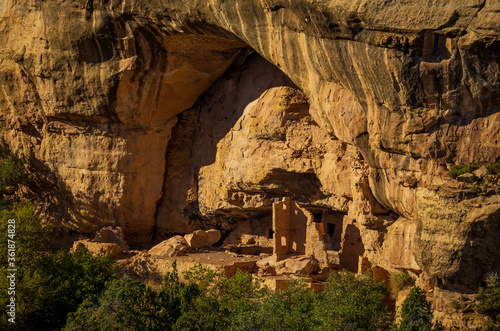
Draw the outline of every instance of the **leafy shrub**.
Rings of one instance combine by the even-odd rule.
[[[70,314],[65,330],[172,330],[182,313],[191,312],[194,308],[193,302],[202,295],[201,287],[194,282],[186,283],[180,282],[176,267],[174,262],[174,270],[166,274],[161,291],[157,292],[145,285],[137,281],[132,281],[128,277],[110,282],[103,294],[91,300],[87,299],[76,312]]]
[[[18,185],[26,182],[28,178],[27,172],[23,164],[23,162],[18,156],[13,154],[4,146],[0,145],[0,198],[3,199],[6,194],[11,193],[14,188]]]
[[[223,281],[230,284],[231,291],[218,291],[221,310],[228,309],[224,314],[226,321],[225,325],[219,325],[219,329],[232,330],[349,330],[353,329],[360,330],[388,329],[392,321],[392,315],[382,301],[387,292],[385,285],[368,277],[359,277],[346,271],[331,274],[328,286],[320,294],[309,289],[303,280],[292,281],[286,289],[275,292],[261,287],[249,274],[237,273],[236,277]],[[229,295],[228,299],[223,297]]]
[[[239,312],[238,323],[231,323],[229,330],[295,330],[311,330],[316,329],[320,322],[314,313],[317,302],[314,292],[308,289],[304,281],[300,279],[296,281],[291,281],[286,289],[275,292],[269,291],[263,299],[262,303],[257,305],[255,310],[248,314],[243,311]]]
[[[491,169],[493,173],[499,174],[500,172],[500,163],[498,162],[493,163],[490,167],[490,169]]]
[[[485,288],[480,288],[477,299],[478,299],[478,303],[476,307],[478,312],[487,316],[491,318],[491,322],[485,326],[485,330],[500,330],[500,281],[499,277],[497,273],[492,272],[486,275],[485,280],[487,287]]]
[[[341,272],[332,274],[329,280],[329,285],[318,296],[315,307],[317,318],[321,320],[322,329],[329,330],[381,330],[388,329],[392,322],[392,314],[381,300],[389,293],[384,284],[367,276],[359,277],[346,271]]]
[[[439,322],[433,329],[432,324],[432,319],[433,317],[431,307],[431,303],[427,301],[424,293],[418,286],[414,286],[402,305],[401,317],[401,321],[397,329],[400,331],[420,331],[441,330],[443,329]]]
[[[33,264],[22,272],[18,272],[16,282],[16,326],[21,329],[30,330],[47,330],[56,329],[64,325],[68,313],[77,309],[84,299],[95,295],[104,289],[106,282],[113,278],[112,261],[104,257],[94,257],[89,253],[81,251],[74,254],[63,251],[54,254],[47,254],[38,262],[36,268]],[[7,293],[1,292],[0,299],[2,304],[8,300]],[[3,316],[0,325],[4,327],[9,324]],[[5,277],[2,277],[1,283]]]
[[[174,322],[178,319],[180,302],[168,296],[168,292],[162,291],[158,293],[149,287],[137,281],[133,281],[126,277],[121,279],[110,282],[102,295],[97,301],[93,301],[87,298],[75,313],[70,313],[65,330],[171,330]]]
[[[113,278],[115,273],[112,260],[102,257],[94,257],[90,254],[82,251],[74,254],[62,251],[55,254],[51,253],[50,226],[44,224],[36,214],[33,205],[28,202],[4,204],[0,212],[0,233],[8,233],[8,219],[15,219],[15,255],[16,277],[16,327],[21,330],[45,330],[56,329],[64,325],[68,312],[76,310],[86,297],[93,296],[103,290],[106,282]],[[6,275],[7,271],[6,254],[2,254],[0,260],[0,288],[4,289],[8,288]],[[10,297],[6,291],[0,291],[0,306],[5,307]],[[3,313],[0,319],[0,329],[6,329],[12,326],[7,320],[7,315]],[[12,239],[2,235],[0,239],[0,251],[7,252],[7,239]]]
[[[392,293],[395,297],[401,290],[412,287],[415,283],[415,280],[409,275],[408,271],[403,269],[390,274],[390,282],[392,290]]]
[[[259,312],[262,308],[261,303],[269,298],[271,293],[267,287],[263,287],[260,280],[254,279],[252,275],[238,270],[232,278],[221,277],[215,287],[216,298],[220,304],[220,308],[219,313],[223,315],[225,322],[219,326],[236,330],[247,329],[249,325],[253,325]]]
[[[463,174],[467,173],[471,173],[479,168],[477,165],[463,165],[461,166],[457,165],[453,165],[448,173],[450,177],[454,179]]]
[[[485,282],[487,287],[496,287],[500,286],[500,278],[496,272],[488,272],[485,277]]]
[[[16,243],[16,265],[21,273],[25,270],[38,265],[38,262],[49,248],[51,243],[50,238],[50,226],[46,224],[35,214],[35,210],[32,204],[28,201],[24,202],[13,203],[0,209],[0,240],[0,251],[7,252],[7,239],[13,239]],[[7,220],[14,219],[15,235],[11,238],[7,238],[8,228]],[[0,257],[1,266],[7,265],[7,255],[3,253]]]
[[[212,272],[199,266],[184,274],[185,282],[179,281],[176,269],[165,277],[164,284],[160,292],[156,292],[144,285],[126,278],[110,282],[103,294],[93,300],[86,300],[75,313],[70,314],[66,330],[204,330],[348,330],[355,329],[359,330],[388,329],[391,323],[392,315],[381,301],[387,291],[384,285],[368,277],[359,278],[347,272],[336,273],[331,277],[329,286],[320,295],[310,290],[302,280],[292,281],[286,289],[278,292],[271,291],[250,275],[239,271],[232,278],[218,277]]]

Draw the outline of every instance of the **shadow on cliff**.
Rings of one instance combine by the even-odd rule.
[[[246,107],[257,100],[264,92],[273,87],[287,86],[296,88],[293,82],[279,69],[252,50],[248,49],[240,54],[222,76],[205,92],[198,99],[194,106],[178,115],[178,122],[172,131],[172,135],[167,147],[165,177],[162,196],[157,205],[156,220],[156,232],[154,238],[189,232],[198,228],[202,228],[207,218],[200,214],[198,197],[191,196],[193,192],[198,192],[199,171],[203,167],[213,164],[216,159],[218,145],[221,140],[226,137],[242,116]],[[170,229],[163,234],[165,228]],[[270,213],[270,206],[266,214]]]
[[[297,88],[290,78],[278,68],[263,58],[255,52],[249,55],[245,54],[240,56],[224,75],[207,91],[200,97],[194,107],[198,111],[199,115],[197,132],[193,142],[193,161],[197,170],[204,166],[214,163],[217,151],[217,144],[230,132],[249,104],[255,101],[267,90],[274,87],[286,86]]]

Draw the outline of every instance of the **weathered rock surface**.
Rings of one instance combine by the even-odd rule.
[[[487,167],[483,166],[478,169],[474,171],[473,170],[473,175],[481,179],[485,177],[485,176],[490,174],[491,172]]]
[[[276,266],[277,272],[278,274],[285,273],[290,273],[300,275],[308,275],[313,273],[317,273],[320,269],[318,263],[318,261],[312,258],[305,256],[302,257],[294,258],[290,258],[279,262]]]
[[[96,233],[96,235],[93,241],[103,243],[114,243],[121,247],[123,251],[128,251],[129,247],[124,237],[123,230],[119,227],[104,227]]]
[[[80,250],[84,250],[92,253],[95,255],[107,255],[113,257],[117,257],[120,253],[129,251],[127,243],[124,238],[122,230],[120,227],[105,227],[98,231],[93,239],[86,239],[75,241],[71,250],[73,252]]]
[[[470,173],[466,173],[461,175],[456,178],[459,182],[471,183],[475,181],[476,180],[476,176],[474,174]]]
[[[200,1],[54,1],[6,1],[0,2],[0,114],[1,136],[11,149],[23,152],[35,172],[54,185],[62,227],[83,232],[94,232],[105,226],[121,226],[129,243],[145,244],[210,226],[229,231],[250,220],[261,222],[259,236],[264,238],[272,203],[286,196],[308,205],[314,213],[329,211],[343,216],[363,243],[364,255],[373,265],[392,271],[399,267],[425,273],[440,290],[474,291],[486,272],[500,269],[500,248],[494,243],[500,232],[500,204],[495,189],[455,182],[445,175],[450,164],[488,165],[500,159],[500,3],[487,0],[327,1],[294,0]],[[247,56],[249,47],[260,55]]]
[[[188,243],[183,236],[178,235],[163,241],[151,248],[148,252],[150,256],[158,258],[172,257],[180,255],[185,252],[189,247]]]
[[[221,238],[221,234],[219,230],[213,229],[205,231],[201,230],[197,230],[190,234],[184,236],[185,240],[190,247],[194,248],[209,247],[218,242]]]
[[[97,242],[87,239],[74,242],[71,252],[75,252],[81,250],[90,252],[95,255],[104,255],[112,257],[115,257],[123,251],[119,245],[115,243],[109,243]]]
[[[497,268],[500,262],[500,257],[498,253],[498,236],[500,229],[500,210],[498,206],[500,202],[500,195],[464,198],[462,192],[437,192],[423,188],[418,190],[418,196],[419,210],[415,248],[415,258],[428,274],[433,275],[435,285],[442,288],[467,292],[475,292],[476,288],[470,285],[480,283],[485,275],[485,271]]]

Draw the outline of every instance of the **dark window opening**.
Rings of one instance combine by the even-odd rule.
[[[327,233],[329,236],[333,236],[335,233],[335,224],[331,223],[328,223],[327,226]]]
[[[274,230],[270,228],[268,230],[268,237],[269,239],[273,239],[274,237]]]

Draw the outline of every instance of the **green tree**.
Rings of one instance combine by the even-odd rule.
[[[16,327],[25,330],[49,330],[58,329],[65,324],[66,318],[68,313],[77,309],[84,299],[94,296],[105,288],[105,284],[114,277],[113,261],[105,257],[94,257],[89,253],[81,251],[73,254],[63,251],[53,254],[45,254],[36,267],[32,265],[21,272],[17,274],[16,285]],[[0,303],[3,304],[11,298],[3,290],[0,296]],[[9,324],[3,315],[0,323],[1,329]],[[3,288],[4,284],[0,284]]]
[[[270,293],[259,309],[257,316],[254,320],[259,322],[258,327],[252,330],[315,330],[321,323],[315,318],[314,309],[316,303],[315,298],[315,292],[306,287],[305,281],[299,280],[290,282],[286,289]]]
[[[372,330],[376,329],[383,330],[388,329],[392,322],[393,317],[392,314],[382,300],[389,292],[384,284],[366,275],[358,276],[346,271],[342,271],[337,273],[333,273],[329,280],[329,285],[318,295],[318,299],[316,305],[316,313],[319,319],[321,319],[322,329],[335,330]]]
[[[480,288],[477,299],[478,299],[478,303],[476,307],[478,312],[487,316],[491,319],[491,322],[486,325],[485,328],[487,330],[500,330],[500,280],[498,274],[493,272],[488,274],[486,278],[486,288]]]
[[[8,195],[12,193],[16,189],[19,184],[23,184],[27,182],[28,178],[28,174],[25,168],[22,160],[16,155],[10,152],[4,145],[0,145],[0,199],[4,199]]]
[[[418,331],[441,330],[443,329],[439,323],[434,329],[432,326],[432,322],[433,316],[431,308],[431,303],[426,300],[425,293],[418,286],[414,286],[403,303],[401,314],[401,322],[397,329],[401,331]]]
[[[75,313],[70,313],[65,329],[72,330],[172,330],[183,312],[193,311],[193,302],[202,294],[201,287],[194,282],[186,283],[180,282],[174,261],[173,271],[166,274],[162,288],[159,292],[137,281],[133,281],[127,277],[110,282],[102,294],[86,300]]]
[[[229,278],[223,277],[215,277],[214,273],[199,266],[193,269],[197,277],[192,277],[190,273],[184,274],[184,278],[188,280],[193,287],[195,281],[200,291],[196,297],[191,296],[192,299],[189,305],[183,305],[183,310],[181,315],[173,330],[237,330],[244,329],[258,309],[263,299],[268,293],[268,289],[261,286],[261,282],[253,279],[252,275],[238,270],[234,276]]]
[[[178,314],[178,307],[173,307],[174,311],[169,311],[162,307],[162,296],[151,288],[137,281],[133,281],[126,277],[125,278],[114,280],[108,284],[103,294],[93,300],[87,298],[75,313],[70,313],[68,319],[65,330],[170,330],[172,325],[172,316]]]
[[[0,255],[0,288],[8,289],[6,274],[11,267],[7,262],[7,252],[10,244],[14,251],[15,283],[15,296],[11,296],[6,290],[0,291],[0,306],[5,307],[12,297],[15,297],[16,307],[15,327],[21,330],[48,330],[57,329],[64,325],[68,312],[76,310],[83,300],[87,297],[92,296],[104,289],[105,283],[114,277],[115,270],[112,261],[105,257],[93,257],[90,253],[80,252],[71,254],[66,251],[51,253],[52,243],[50,237],[51,227],[45,223],[36,215],[34,206],[28,201],[18,201],[8,194],[12,193],[11,187],[21,183],[26,178],[20,161],[7,154],[4,149],[0,148],[0,198],[2,202],[0,206],[0,251],[5,253]],[[7,329],[13,325],[8,321],[6,313],[0,315],[0,329]]]

